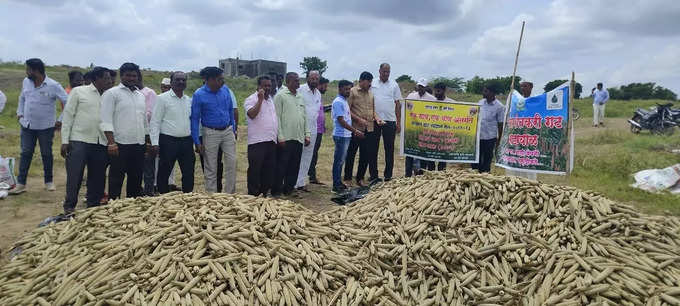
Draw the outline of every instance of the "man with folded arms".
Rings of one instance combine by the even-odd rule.
[[[191,99],[183,93],[186,87],[187,79],[185,73],[177,71],[170,75],[171,90],[159,95],[152,114],[150,128],[150,135],[154,153],[159,152],[159,162],[157,183],[159,194],[170,192],[168,180],[175,162],[179,163],[182,176],[182,191],[186,193],[193,191],[195,157],[192,145],[190,116],[191,112]]]
[[[100,205],[100,200],[104,194],[106,175],[106,164],[108,160],[106,147],[107,141],[105,136],[99,128],[101,121],[100,116],[91,114],[100,114],[102,95],[112,85],[108,69],[101,67],[94,67],[90,73],[94,80],[90,85],[73,87],[63,113],[61,155],[66,159],[66,195],[63,205],[65,215],[74,211],[78,201],[78,196],[83,178],[84,168],[88,168],[86,201],[88,208]]]

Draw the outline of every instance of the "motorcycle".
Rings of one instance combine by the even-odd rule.
[[[672,104],[657,104],[656,109],[647,110],[640,108],[636,110],[632,119],[627,120],[631,126],[631,132],[636,134],[643,130],[650,130],[652,134],[665,135],[669,135],[673,134],[675,127],[679,125],[679,122],[675,121],[673,117],[676,112],[671,109]],[[677,113],[678,119],[680,119],[680,112]]]

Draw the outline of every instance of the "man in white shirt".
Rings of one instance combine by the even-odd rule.
[[[153,196],[156,191],[156,179],[158,158],[149,154],[146,154],[144,163],[143,180],[144,185],[143,188],[144,195],[149,196]],[[140,71],[138,75],[138,87],[140,92],[144,95],[146,108],[145,111],[147,123],[149,125],[157,97],[156,91],[144,85],[143,80],[143,76]],[[151,152],[148,147],[146,152]]]
[[[386,124],[375,128],[377,146],[379,146],[381,135],[383,140],[385,155],[385,162],[384,177],[385,181],[390,181],[393,175],[394,153],[394,145],[396,134],[400,132],[401,126],[401,102],[402,98],[399,86],[395,81],[389,79],[390,73],[390,65],[386,63],[382,63],[379,68],[379,80],[371,85],[371,91],[375,100],[375,111],[378,117],[382,119]]]
[[[271,78],[267,76],[262,76],[257,79],[258,90],[245,99],[244,106],[246,113],[248,134],[247,137],[247,155],[248,159],[247,182],[248,194],[255,196],[265,196],[270,192],[275,180],[276,170],[276,155],[278,136],[278,120],[274,103],[271,93],[273,89]]]
[[[527,178],[533,180],[537,180],[537,175],[536,173],[518,170],[514,170],[506,169],[504,173],[508,176],[514,176]],[[525,98],[530,98],[533,88],[533,83],[531,82],[524,81],[520,83],[520,91],[521,95]]]
[[[609,98],[609,94],[607,90],[603,88],[603,84],[598,82],[597,88],[593,93],[593,123],[594,127],[600,126],[604,127],[605,106]]]
[[[7,99],[4,93],[0,90],[0,112],[1,114],[4,109],[6,104]]]
[[[102,96],[100,128],[107,137],[107,150],[111,160],[109,171],[109,199],[116,199],[120,197],[123,180],[127,174],[126,196],[130,198],[142,196],[141,184],[144,165],[144,158],[147,150],[150,150],[150,139],[148,133],[148,123],[146,117],[146,110],[145,97],[138,89],[138,80],[139,67],[132,63],[124,63],[119,70],[121,83],[105,92]]]
[[[480,109],[478,120],[480,120],[480,130],[477,132],[480,134],[479,155],[479,163],[471,164],[472,169],[476,169],[481,173],[486,172],[490,172],[491,162],[493,158],[495,150],[497,147],[497,139],[502,133],[502,129],[505,118],[505,107],[496,98],[496,89],[488,85],[483,88],[483,99],[479,101]]]
[[[45,188],[49,191],[56,191],[53,181],[53,174],[52,167],[53,163],[52,146],[55,129],[59,130],[61,126],[61,117],[55,120],[56,114],[55,102],[59,99],[63,107],[68,97],[62,86],[57,82],[46,76],[44,63],[39,58],[33,58],[26,61],[26,77],[23,82],[16,113],[21,127],[21,156],[19,166],[19,173],[16,186],[8,193],[13,194],[18,194],[26,191],[26,182],[36,143],[39,142],[43,166]]]
[[[159,152],[159,161],[157,182],[158,192],[162,194],[170,191],[168,181],[175,163],[178,161],[182,175],[182,192],[188,193],[193,191],[194,183],[194,172],[195,158],[190,126],[191,104],[191,99],[182,92],[186,89],[187,78],[185,73],[178,71],[170,75],[171,90],[159,95],[152,114],[150,125],[150,137],[154,155]]]
[[[66,194],[63,206],[65,215],[74,211],[78,201],[78,196],[83,178],[84,168],[88,168],[86,201],[88,208],[100,205],[100,200],[104,194],[106,175],[106,164],[108,160],[106,148],[106,138],[99,128],[101,121],[100,116],[94,115],[100,113],[101,95],[112,86],[109,70],[102,67],[95,67],[89,72],[94,81],[89,85],[73,87],[63,113],[61,155],[66,161]]]
[[[317,135],[317,119],[320,107],[321,107],[321,94],[317,87],[319,85],[320,77],[320,73],[317,71],[310,71],[307,77],[307,83],[301,86],[298,90],[301,94],[305,105],[306,116],[306,120],[311,136],[311,144],[315,143]],[[294,188],[306,192],[310,191],[306,187],[310,165],[313,157],[314,147],[313,145],[309,146],[305,146],[302,151],[302,155],[296,184]]]
[[[427,79],[421,78],[416,85],[416,89],[412,92],[407,95],[406,99],[413,100],[421,100],[434,101],[435,97],[426,91],[427,83]],[[424,161],[411,157],[406,156],[405,161],[405,176],[409,177],[420,174],[421,170],[421,164],[424,164]]]

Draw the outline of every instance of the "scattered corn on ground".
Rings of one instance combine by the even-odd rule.
[[[680,222],[676,217],[649,216],[590,192],[568,187],[546,185],[522,179],[479,174],[464,171],[434,172],[415,178],[395,180],[380,187],[351,206],[319,214],[291,202],[237,195],[169,194],[159,197],[115,201],[106,206],[80,211],[73,220],[34,230],[19,242],[24,251],[0,270],[0,305],[177,305],[528,305],[680,305]]]

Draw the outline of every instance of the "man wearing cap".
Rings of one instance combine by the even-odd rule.
[[[161,86],[160,84],[161,92],[162,93],[164,93],[170,90],[171,88],[171,79],[169,78],[163,78],[161,81]]]
[[[224,193],[235,193],[236,181],[236,143],[235,134],[236,124],[233,112],[233,102],[227,90],[221,90],[224,85],[223,70],[217,67],[206,67],[200,72],[206,83],[194,92],[192,101],[191,114],[191,136],[196,147],[196,151],[204,157],[205,165],[205,188],[207,192],[212,193],[217,192],[217,158],[220,147],[224,154]],[[199,138],[199,125],[202,130],[202,139]]]
[[[179,190],[175,184],[174,181],[175,174],[175,170],[174,163],[173,163],[171,172],[170,173],[168,180],[169,188],[170,191],[175,191]],[[160,89],[161,87],[161,92],[164,93],[170,90],[171,88],[171,79],[169,78],[163,78],[161,81]],[[160,159],[161,158],[157,157],[155,167],[156,165],[156,177],[158,177],[158,172]],[[157,187],[159,185],[157,181],[156,183]]]
[[[301,86],[298,90],[302,97],[305,105],[306,117],[306,123],[311,136],[311,143],[315,143],[317,134],[317,120],[319,109],[321,106],[321,92],[317,89],[320,79],[320,75],[318,71],[310,71],[307,77],[307,83]],[[314,145],[310,146],[306,146],[303,148],[297,182],[295,186],[297,189],[305,192],[309,192],[306,186],[307,183],[308,173],[313,155],[314,149]]]
[[[141,187],[145,155],[151,153],[150,139],[148,133],[148,123],[146,115],[146,108],[145,97],[138,89],[139,84],[138,79],[140,73],[138,65],[131,63],[125,63],[119,68],[121,83],[103,93],[100,110],[101,118],[100,128],[104,133],[107,139],[107,150],[110,157],[109,180],[109,199],[116,199],[120,197],[123,181],[127,175],[126,198],[138,197],[143,195]]]
[[[388,181],[392,179],[394,158],[394,145],[396,134],[400,132],[401,126],[401,91],[398,84],[393,80],[389,80],[390,72],[390,65],[387,63],[382,63],[379,68],[379,80],[371,85],[371,91],[375,100],[375,111],[378,117],[383,120],[385,124],[377,127],[375,132],[376,134],[375,140],[378,147],[382,135],[385,158],[384,180]]]
[[[407,95],[406,99],[415,100],[419,100],[434,101],[435,97],[426,91],[426,87],[428,86],[426,78],[422,78],[417,82],[415,90]],[[420,174],[422,161],[416,158],[406,156],[405,161],[405,176],[410,177],[415,174],[416,175]]]
[[[182,174],[182,192],[193,192],[194,180],[194,171],[195,157],[192,146],[191,130],[190,125],[191,99],[183,93],[186,86],[186,74],[178,71],[171,74],[171,90],[159,95],[152,116],[150,127],[150,136],[154,151],[159,153],[158,182],[158,193],[166,193],[170,191],[168,180],[176,161],[179,163]]]
[[[91,116],[100,113],[102,94],[112,86],[108,69],[101,67],[94,67],[91,72],[94,81],[90,85],[73,87],[63,113],[61,156],[66,159],[66,195],[63,205],[65,214],[71,213],[75,210],[82,181],[85,167],[88,169],[86,202],[88,207],[98,206],[104,193],[106,176],[106,164],[108,159],[106,148],[106,138],[99,128],[101,121],[100,116]]]

